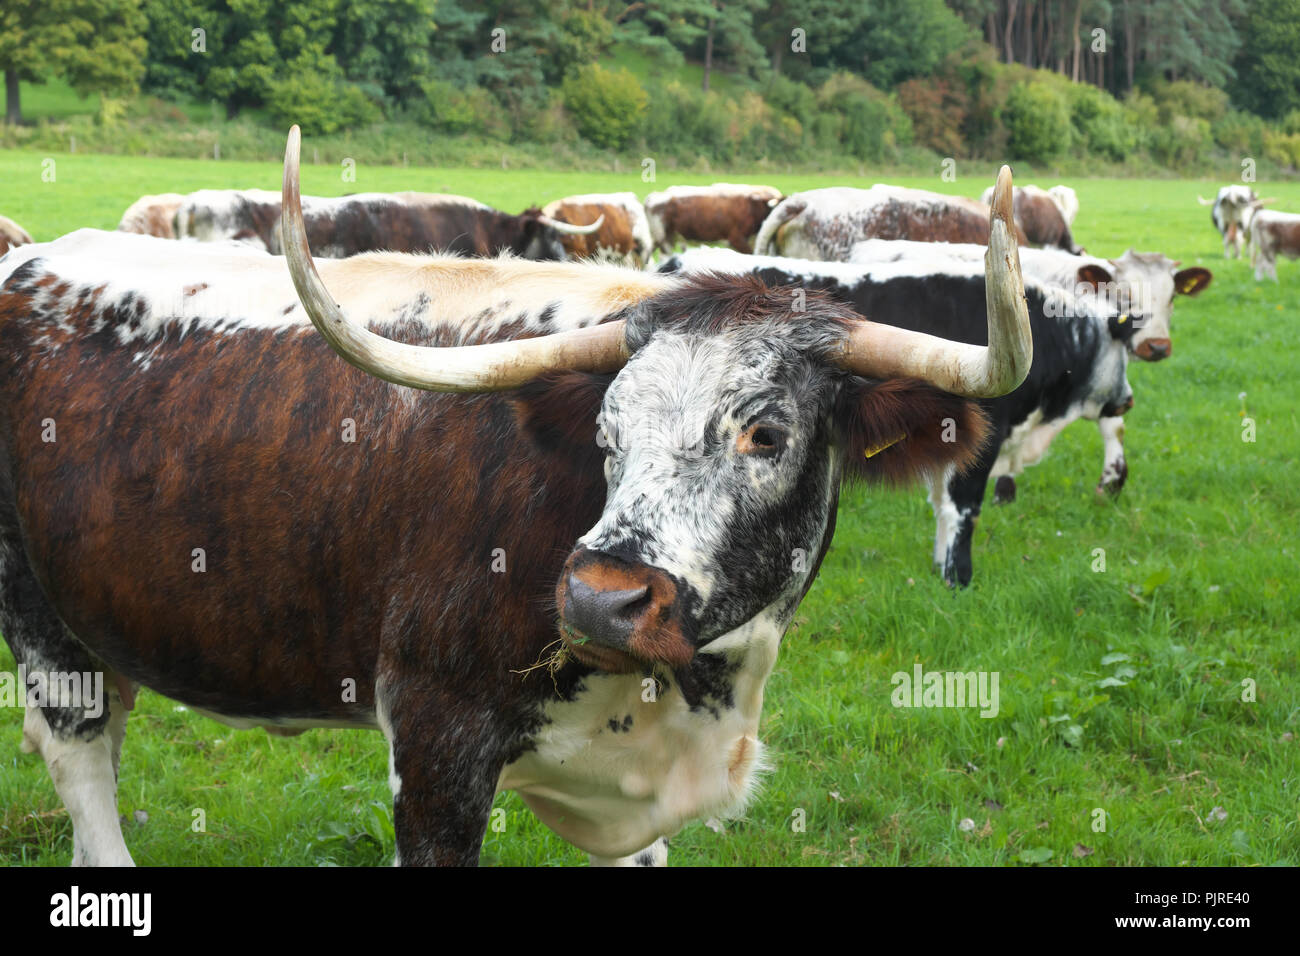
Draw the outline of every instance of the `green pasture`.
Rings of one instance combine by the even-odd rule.
[[[671,841],[675,864],[806,865],[1300,865],[1300,699],[1296,673],[1300,642],[1300,263],[1280,262],[1281,283],[1255,283],[1246,262],[1223,260],[1220,240],[1195,195],[1211,195],[1218,182],[1082,180],[1076,238],[1095,255],[1154,249],[1215,272],[1209,289],[1176,305],[1172,359],[1129,367],[1137,404],[1127,417],[1128,485],[1117,501],[1096,497],[1102,442],[1089,422],[1067,429],[1045,461],[1022,476],[1016,504],[986,507],[974,543],[975,580],[964,592],[947,590],[929,566],[934,521],[921,490],[851,489],[842,500],[834,546],[785,643],[768,691],[762,733],[777,766],[743,820],[689,826]],[[119,790],[127,841],[138,864],[382,865],[394,851],[384,741],[378,733],[313,731],[291,740],[235,731],[144,691],[129,722]],[[279,187],[276,165],[5,152],[0,153],[0,210],[44,241],[81,226],[113,229],[126,205],[142,194],[212,187]],[[577,192],[654,189],[735,177],[676,175],[645,184],[638,169],[608,175],[361,166],[352,184],[333,166],[305,166],[305,193],[399,190],[460,192],[512,211]],[[65,865],[71,857],[71,827],[38,756],[18,754],[22,710],[0,707],[0,863]],[[1000,674],[1000,713],[986,720],[971,710],[894,708],[890,675],[919,663],[927,670],[992,671]],[[572,864],[585,857],[543,828],[512,794],[500,796],[498,822],[485,836],[483,863],[502,865]],[[963,164],[950,184],[934,168],[899,183],[975,196],[992,180],[994,168]],[[875,180],[771,176],[765,180],[785,190]],[[1281,209],[1300,211],[1300,184],[1260,184]],[[41,178],[45,159],[54,159],[53,182]],[[203,810],[206,832],[194,832],[195,809]],[[0,670],[14,666],[0,649]]]

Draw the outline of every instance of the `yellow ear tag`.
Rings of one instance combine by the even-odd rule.
[[[903,440],[907,437],[905,433],[900,435],[876,447],[865,450],[864,457],[869,459],[870,458]]]
[[[1129,317],[1128,314],[1122,314],[1117,320],[1120,325],[1127,321]]]

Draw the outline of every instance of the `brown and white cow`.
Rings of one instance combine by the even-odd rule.
[[[780,191],[772,187],[759,185],[716,183],[706,187],[674,186],[647,196],[645,207],[655,249],[669,253],[679,239],[700,242],[726,241],[734,250],[747,253],[764,220],[781,199]]]
[[[1016,223],[1022,230],[1028,242],[1041,247],[1053,247],[1062,249],[1073,254],[1082,254],[1084,250],[1076,244],[1071,233],[1072,216],[1068,218],[1062,203],[1067,201],[1066,194],[1047,191],[1033,185],[1015,188],[1014,209]],[[991,201],[992,191],[991,187],[982,194],[981,201],[986,204]],[[1058,186],[1053,189],[1062,190],[1069,188]],[[1073,208],[1077,213],[1077,196]]]
[[[371,727],[388,737],[398,859],[404,864],[475,864],[496,791],[513,788],[548,826],[601,861],[664,862],[664,839],[690,820],[743,807],[765,762],[758,734],[764,690],[782,638],[830,543],[841,481],[909,478],[967,464],[983,444],[986,423],[970,399],[1014,390],[1032,362],[1028,318],[1011,234],[1009,169],[989,246],[987,348],[882,327],[815,293],[802,304],[750,277],[667,277],[609,266],[377,254],[312,263],[299,210],[297,128],[286,151],[284,260],[251,250],[83,230],[6,260],[0,279],[0,629],[26,673],[107,672],[102,713],[73,698],[27,708],[24,741],[42,754],[72,820],[75,863],[130,864],[115,809],[116,774],[132,689],[139,683],[237,725]]]
[[[1259,200],[1247,209],[1243,226],[1248,232],[1252,264],[1256,281],[1269,276],[1277,282],[1276,259],[1279,254],[1289,258],[1300,258],[1300,215],[1261,208],[1263,200]]]
[[[854,243],[873,238],[929,242],[986,243],[989,206],[976,200],[908,188],[877,184],[868,189],[849,187],[829,187],[791,194],[779,203],[763,223],[755,243],[755,254],[827,261],[847,261]],[[1023,230],[1016,226],[1016,238],[1022,246],[1026,241]]]
[[[13,248],[32,243],[33,239],[22,227],[12,220],[0,215],[0,256],[6,253]]]
[[[175,215],[187,197],[177,193],[146,195],[137,200],[125,211],[117,228],[120,231],[141,234],[170,239],[177,238],[175,230]]]
[[[1224,258],[1243,257],[1243,248],[1249,241],[1247,222],[1249,211],[1259,200],[1253,189],[1244,185],[1229,185],[1221,188],[1213,200],[1198,196],[1198,202],[1202,205],[1212,207],[1212,221],[1223,238]]]
[[[506,252],[528,259],[558,261],[566,257],[561,241],[562,234],[591,234],[599,225],[574,226],[553,220],[534,207],[518,215],[507,214],[467,197],[452,194],[402,193],[363,193],[340,197],[303,197],[303,209],[310,239],[323,257],[342,258],[368,251],[445,252],[484,257]],[[188,196],[176,214],[178,238],[195,238],[206,241],[234,240],[279,253],[280,195],[263,190],[203,190]]]
[[[633,192],[618,193],[577,195],[555,200],[543,207],[542,214],[556,221],[578,226],[600,223],[599,229],[591,235],[576,233],[561,234],[561,240],[568,258],[600,261],[640,268],[648,261],[654,246],[645,209]]]

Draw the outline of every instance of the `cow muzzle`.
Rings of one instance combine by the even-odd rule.
[[[580,548],[571,554],[560,576],[556,594],[563,636],[571,653],[582,662],[602,670],[623,673],[644,670],[655,663],[677,668],[687,665],[694,656],[694,646],[686,634],[677,584],[667,573],[647,565],[624,561],[611,555]]]
[[[1139,344],[1135,350],[1138,357],[1146,361],[1159,361],[1170,356],[1172,352],[1171,340],[1167,338],[1155,338],[1146,340]]]

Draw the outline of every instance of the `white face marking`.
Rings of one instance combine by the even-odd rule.
[[[713,596],[730,537],[736,529],[784,501],[800,478],[808,456],[815,422],[803,420],[795,398],[776,386],[776,368],[783,359],[778,351],[744,347],[749,338],[732,333],[706,336],[659,333],[633,357],[606,394],[601,421],[608,450],[606,506],[599,521],[577,544],[595,551],[616,551],[629,546],[640,560],[688,584],[706,606]],[[780,427],[786,437],[783,452],[774,458],[739,454],[735,445],[742,431],[756,422]],[[818,540],[789,542],[789,546],[815,550]]]

